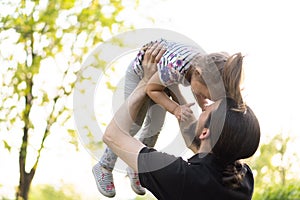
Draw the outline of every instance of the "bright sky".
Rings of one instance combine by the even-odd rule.
[[[259,0],[246,1],[234,0],[213,0],[209,1],[201,0],[197,1],[193,0],[161,0],[144,1],[140,0],[141,5],[138,10],[128,9],[124,14],[127,20],[134,23],[137,28],[162,28],[172,30],[182,34],[192,39],[208,52],[221,51],[226,51],[230,53],[241,52],[245,55],[244,64],[246,77],[245,86],[246,91],[245,98],[257,115],[261,125],[264,141],[268,139],[268,136],[282,131],[286,134],[295,135],[299,130],[299,124],[300,118],[298,114],[300,110],[299,103],[299,90],[300,80],[297,75],[299,65],[297,61],[300,44],[300,30],[297,25],[300,18],[296,0],[267,0],[263,1]],[[73,147],[58,143],[57,149],[45,150],[34,183],[51,183],[56,184],[71,183],[76,185],[79,191],[86,194],[87,199],[105,198],[98,193],[92,176],[91,169],[96,160],[92,159],[88,153],[84,150],[79,153],[70,153],[67,158],[63,152],[69,150]],[[116,199],[132,199],[136,195],[130,190],[129,181],[123,173],[115,172],[115,183],[117,190]],[[11,177],[11,173],[5,173],[1,167],[0,178],[7,181],[10,188],[15,184],[17,179]],[[17,171],[16,161],[7,155],[3,160],[7,162],[6,166],[13,166],[13,172]],[[168,137],[167,133],[162,132],[157,145],[162,145]],[[54,134],[49,142],[59,142],[59,134]],[[0,196],[7,193],[0,189]],[[150,22],[149,18],[154,19],[154,24]]]

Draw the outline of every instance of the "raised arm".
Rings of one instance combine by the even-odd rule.
[[[104,134],[103,139],[104,143],[106,143],[109,148],[134,170],[137,171],[137,163],[138,155],[140,151],[145,145],[138,140],[129,135],[129,131],[136,118],[138,112],[141,107],[145,101],[147,96],[146,92],[146,85],[151,76],[154,74],[157,69],[156,65],[152,63],[155,62],[147,57],[152,56],[153,57],[157,56],[161,56],[164,51],[161,47],[159,51],[154,44],[152,48],[147,49],[145,57],[148,63],[143,62],[144,74],[144,78],[141,80],[136,88],[119,109],[115,114],[113,118],[107,127]],[[151,55],[154,54],[155,56]]]
[[[187,104],[185,100],[184,101],[182,100],[180,92],[178,88],[179,93],[175,93],[175,91],[170,91],[175,95],[171,100],[164,90],[165,86],[161,83],[158,72],[156,72],[151,78],[148,83],[146,90],[149,97],[158,104],[162,106],[169,112],[175,116],[179,121],[185,121],[193,115],[192,110],[189,108],[195,103],[188,103]]]
[[[185,142],[186,146],[194,152],[197,152],[197,146],[193,142],[195,135],[195,125],[191,125],[197,120],[194,115],[190,108],[195,103],[188,103],[184,97],[181,93],[178,85],[173,85],[168,87],[170,91],[172,99],[169,98],[169,97],[164,91],[165,88],[160,81],[157,72],[151,77],[147,86],[147,94],[157,103],[161,105],[168,111],[173,114],[177,117],[182,136]]]
[[[169,112],[173,114],[174,114],[175,110],[179,105],[178,103],[170,99],[168,95],[164,92],[165,87],[160,81],[158,72],[156,72],[150,79],[146,88],[147,93],[150,98],[158,104],[162,106]]]

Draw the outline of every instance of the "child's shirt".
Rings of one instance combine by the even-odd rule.
[[[167,87],[168,86],[176,84],[181,84],[185,86],[191,85],[185,78],[185,74],[191,66],[191,62],[193,58],[197,55],[201,53],[200,49],[195,47],[175,42],[168,41],[164,39],[162,39],[157,41],[165,46],[166,51],[163,55],[158,64],[157,63],[159,77],[163,85]],[[133,63],[133,68],[136,74],[142,79],[143,75],[143,71],[142,62],[145,52],[144,50],[140,50],[137,55]]]

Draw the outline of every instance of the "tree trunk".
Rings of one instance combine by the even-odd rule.
[[[30,121],[29,116],[32,104],[32,98],[33,100],[32,91],[33,84],[32,79],[28,78],[29,79],[26,79],[27,86],[29,90],[25,97],[25,109],[23,113],[23,119],[25,123],[23,130],[23,133],[22,142],[19,154],[19,170],[20,174],[18,190],[17,189],[16,198],[18,200],[28,200],[28,196],[31,183],[35,173],[36,166],[35,166],[31,169],[29,173],[26,172],[26,162],[27,154],[28,138],[28,134],[30,126]]]
[[[18,190],[17,189],[16,199],[19,200],[28,200],[28,195],[31,183],[33,179],[35,172],[35,168],[33,167],[30,172],[31,173],[27,173],[25,168],[26,164],[27,151],[28,137],[28,130],[26,126],[24,128],[24,133],[22,141],[22,145],[19,154],[19,170],[20,174]]]
[[[44,148],[44,143],[46,139],[50,132],[50,128],[51,126],[54,122],[55,117],[53,117],[55,108],[55,105],[58,99],[58,97],[54,98],[54,105],[47,121],[47,124],[40,146],[37,151],[37,155],[36,160],[34,164],[29,173],[26,172],[27,147],[28,145],[28,133],[31,126],[30,119],[29,121],[29,116],[32,105],[33,96],[32,95],[32,90],[33,84],[32,79],[27,79],[27,83],[29,88],[30,88],[28,94],[25,96],[26,102],[25,104],[26,106],[24,113],[23,119],[25,123],[23,130],[23,134],[22,143],[19,154],[19,168],[20,176],[18,189],[16,195],[16,199],[19,200],[28,200],[28,196],[31,184],[35,174],[40,158],[42,149]]]
[[[33,177],[30,173],[26,173],[26,171],[20,178],[20,180],[17,193],[17,200],[28,200],[28,196],[31,183],[33,179]]]

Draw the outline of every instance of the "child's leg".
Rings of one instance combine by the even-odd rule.
[[[112,171],[115,165],[117,159],[117,155],[113,153],[113,151],[109,148],[107,147],[99,162],[100,162],[100,165],[108,170]]]
[[[96,182],[98,189],[104,196],[111,197],[115,196],[115,190],[113,180],[113,176],[112,171],[114,167],[117,160],[117,156],[111,149],[107,148],[106,147],[105,151],[100,160],[93,168],[93,173],[96,180]],[[125,80],[125,98],[126,98],[131,94],[138,84],[140,80],[140,79],[134,72],[132,67],[132,63],[131,63],[128,68],[126,73]],[[139,130],[142,124],[148,107],[146,103],[138,114],[137,121],[131,128],[130,133],[131,135],[135,135]],[[145,193],[143,187],[140,193],[141,194]]]
[[[134,73],[133,68],[129,67],[127,70],[125,80],[125,98],[126,100],[137,86],[142,77],[140,77]],[[151,99],[147,99],[149,100],[143,105],[138,113],[136,120],[136,121],[131,127],[129,134],[132,136],[136,135],[136,134],[140,129],[143,124],[149,105]],[[129,178],[131,183],[131,187],[134,192],[140,195],[144,195],[146,191],[145,190],[140,184],[138,173],[134,172],[131,168],[127,167],[127,174]]]
[[[147,146],[151,147],[155,147],[154,146],[157,140],[159,134],[161,130],[164,123],[166,112],[166,110],[162,107],[160,105],[156,104],[152,101],[151,100],[150,106],[151,106],[148,110],[144,124],[143,128],[142,128],[140,140],[142,142]]]
[[[143,195],[146,193],[145,189],[141,186],[138,175],[139,174],[135,172],[130,168],[128,166],[127,170],[127,174],[129,178],[131,183],[131,187],[134,192],[139,195]],[[129,133],[133,136],[139,131],[143,123],[145,116],[147,112],[148,107],[148,103],[145,103],[142,107],[138,114],[137,118],[138,120],[132,125]]]
[[[154,147],[164,123],[166,114],[166,110],[161,106],[157,104],[153,101],[151,99],[144,124],[144,127],[142,128],[140,140],[144,144],[149,147]],[[168,96],[170,96],[170,92],[168,88],[166,88],[165,91],[166,92]]]
[[[132,64],[128,67],[128,68],[126,72],[125,81],[125,89],[124,91],[125,101],[135,89],[140,81],[142,77],[140,77],[133,71]],[[150,100],[147,100],[142,106],[140,109],[140,110],[137,115],[135,123],[132,126],[129,132],[131,136],[134,136],[140,129],[144,121],[146,113],[147,113],[148,107]]]
[[[128,67],[126,72],[125,79],[125,87],[124,89],[125,99],[127,99],[137,86],[140,80],[140,77],[134,72],[132,66],[132,62]],[[113,170],[114,167],[117,159],[117,155],[113,153],[113,151],[108,148],[107,147],[103,155],[100,160],[100,162],[101,166],[109,170]],[[133,136],[138,132],[142,125],[148,108],[147,109],[147,104],[144,104],[138,114],[137,119],[135,124],[133,124],[131,128],[129,133]]]

